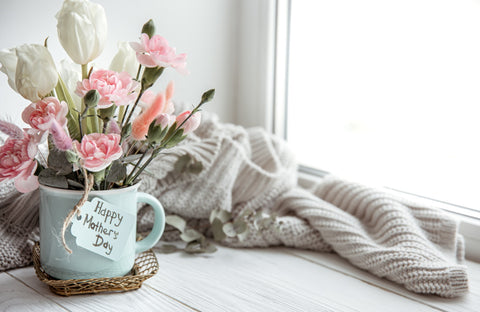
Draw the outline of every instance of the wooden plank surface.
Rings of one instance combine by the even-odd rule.
[[[6,273],[0,273],[0,311],[68,311],[54,302],[44,297],[43,296]]]
[[[162,311],[193,311],[191,308],[149,287],[142,286],[139,290],[119,293],[107,293],[91,295],[82,295],[66,297],[53,294],[48,288],[48,286],[41,282],[35,275],[33,267],[29,267],[10,271],[9,273],[36,290],[43,296],[45,301],[52,301],[62,306],[71,311],[143,311],[159,311],[160,306]]]
[[[47,286],[37,279],[32,267],[14,270],[0,274],[0,310],[25,311],[140,311],[399,311],[477,311],[480,304],[479,298],[480,282],[480,264],[469,263],[471,293],[463,298],[451,300],[432,296],[416,295],[391,282],[378,278],[364,271],[355,268],[346,261],[333,254],[317,253],[284,248],[256,249],[233,249],[219,246],[219,250],[215,254],[205,255],[188,255],[183,253],[165,254],[157,254],[160,269],[156,276],[146,281],[141,289],[131,292],[63,297],[51,293]]]
[[[157,254],[160,265],[160,274],[146,282],[151,286],[201,311],[409,311],[438,311],[427,306],[366,283],[362,281],[297,257],[288,255],[285,248],[273,249],[232,249],[221,246],[216,253],[206,256],[194,256],[178,253],[166,255]]]
[[[469,293],[463,297],[450,299],[432,295],[424,295],[416,294],[407,290],[401,286],[393,282],[375,276],[363,270],[357,268],[352,265],[346,260],[335,254],[325,254],[308,251],[291,249],[289,252],[291,254],[318,264],[356,278],[370,284],[375,285],[386,290],[415,301],[420,302],[442,311],[461,312],[476,312],[480,311],[480,264],[475,262],[467,261],[468,274],[469,278]]]

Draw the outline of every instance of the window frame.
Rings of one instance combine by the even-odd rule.
[[[288,72],[290,12],[292,0],[256,1],[258,15],[268,21],[270,25],[262,34],[263,38],[257,38],[259,44],[264,46],[258,47],[258,51],[264,51],[264,61],[270,65],[263,69],[270,69],[273,74],[259,72],[257,78],[266,80],[262,85],[266,88],[263,95],[257,97],[258,102],[254,102],[257,110],[259,106],[263,108],[262,113],[263,122],[257,121],[257,125],[261,125],[273,133],[287,140],[288,89]],[[466,247],[466,257],[471,260],[480,262],[480,225],[480,211],[466,207],[444,202],[395,189],[384,187],[385,190],[418,201],[439,207],[459,220],[459,232],[464,236]],[[299,165],[299,180],[300,184],[317,181],[330,173],[321,169]],[[248,11],[254,8],[251,2]],[[243,114],[252,114],[253,109]],[[270,78],[273,83],[267,83]]]

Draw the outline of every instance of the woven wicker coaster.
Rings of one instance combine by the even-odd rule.
[[[40,246],[37,241],[33,247],[32,254],[35,269],[37,277],[43,282],[47,284],[52,292],[59,295],[66,296],[81,294],[88,294],[104,292],[117,292],[134,290],[140,288],[143,282],[157,273],[158,269],[158,264],[157,259],[153,251],[149,250],[138,255],[135,261],[134,266],[130,274],[122,277],[105,278],[83,279],[59,280],[53,278],[46,273],[40,264]]]

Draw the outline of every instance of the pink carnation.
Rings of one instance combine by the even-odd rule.
[[[42,131],[48,131],[50,128],[54,120],[62,127],[66,125],[66,116],[68,112],[68,106],[64,101],[60,102],[54,97],[46,97],[46,98],[31,104],[26,107],[22,113],[22,119],[33,128]]]
[[[117,134],[111,134],[94,133],[83,136],[81,143],[74,141],[76,149],[84,167],[90,171],[95,172],[99,172],[107,167],[115,160],[121,157],[123,152],[121,146],[119,145],[121,136]]]
[[[20,192],[25,193],[35,190],[38,186],[38,177],[34,175],[37,167],[37,162],[35,158],[37,151],[37,145],[38,141],[36,137],[25,132],[23,139],[18,139],[11,137],[7,139],[4,145],[0,147],[0,182],[9,179],[14,179],[15,188]]]
[[[155,34],[151,39],[147,34],[141,34],[141,43],[133,42],[130,43],[131,47],[135,50],[139,63],[147,67],[171,67],[184,74],[188,73],[185,68],[186,66],[186,54],[184,53],[177,55],[175,49],[169,46],[165,38]]]
[[[102,108],[107,108],[114,104],[117,106],[129,105],[135,101],[137,95],[135,92],[139,85],[137,81],[133,80],[131,76],[126,72],[116,73],[118,72],[107,70],[97,70],[91,74],[89,78],[77,83],[76,94],[82,97],[89,91],[93,89],[97,90],[101,97],[97,107]]]
[[[184,135],[189,133],[192,132],[197,129],[200,124],[201,120],[201,116],[200,112],[198,112],[194,114],[187,120],[186,120],[189,115],[192,112],[188,111],[186,111],[181,114],[177,116],[176,120],[177,124],[177,126],[181,126],[184,132],[183,133]],[[181,124],[185,121],[183,125]]]

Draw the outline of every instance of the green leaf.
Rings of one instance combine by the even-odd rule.
[[[128,137],[131,133],[132,128],[132,124],[130,123],[128,123],[128,124],[122,127],[121,133],[121,137],[124,138]]]
[[[48,157],[47,162],[48,167],[56,171],[57,175],[67,175],[73,171],[73,166],[67,158],[66,152],[61,151],[54,147],[53,143],[51,143],[51,135],[49,135],[49,153]]]
[[[38,180],[40,184],[57,188],[67,189],[68,187],[68,183],[66,177],[62,175],[57,175],[55,170],[54,170],[50,168],[46,168],[40,172],[39,177],[38,175]]]
[[[201,239],[200,241],[194,241],[187,244],[184,250],[187,253],[191,254],[208,253],[212,253],[216,251],[217,249],[214,245],[205,239]]]
[[[117,160],[113,162],[109,171],[106,177],[106,181],[114,183],[123,180],[126,176],[127,171],[126,169],[126,165],[122,164],[122,162]]]
[[[222,229],[226,236],[231,237],[235,237],[237,234],[234,228],[234,225],[230,222],[228,222],[223,225]]]
[[[94,172],[92,173],[94,177],[95,184],[99,185],[99,184],[105,180],[105,169],[102,170],[97,172]]]
[[[221,241],[226,238],[226,235],[223,230],[223,223],[217,218],[215,218],[211,224],[211,228],[213,236],[215,241]]]
[[[180,250],[182,249],[180,249],[174,245],[168,244],[162,244],[161,246],[157,247],[155,247],[155,251],[165,254],[170,254]]]
[[[69,186],[76,188],[83,189],[84,187],[84,185],[74,180],[70,179],[67,178],[67,182]]]
[[[174,168],[175,172],[180,173],[186,172],[185,171],[186,169],[191,160],[191,156],[188,154],[186,154],[179,157],[178,158],[174,165]]]
[[[202,162],[196,161],[194,162],[188,166],[188,171],[193,174],[198,174],[202,172],[203,168]]]
[[[246,222],[241,219],[237,219],[233,224],[234,229],[237,234],[241,234],[248,230],[248,227]]]
[[[55,88],[56,94],[59,101],[65,101],[68,107],[67,120],[67,125],[69,133],[71,138],[76,140],[81,141],[79,124],[78,123],[78,119],[79,115],[76,111],[76,108],[73,100],[67,88],[60,75],[59,76],[57,85]]]
[[[193,229],[189,229],[191,228],[187,229],[182,233],[181,233],[180,237],[183,241],[187,242],[191,242],[199,239],[203,237],[203,235],[199,232]]]
[[[166,218],[165,222],[170,225],[174,227],[183,233],[185,231],[186,225],[186,221],[182,218],[176,215],[167,215]]]
[[[130,163],[135,161],[141,158],[142,156],[142,154],[134,154],[118,159],[123,163]]]
[[[185,136],[183,136],[183,129],[179,129],[173,136],[165,145],[166,148],[170,148],[175,146],[187,137]]]
[[[213,223],[214,219],[219,219],[219,220],[222,224],[232,219],[232,217],[231,213],[225,210],[221,209],[213,209],[209,217],[210,223]]]

